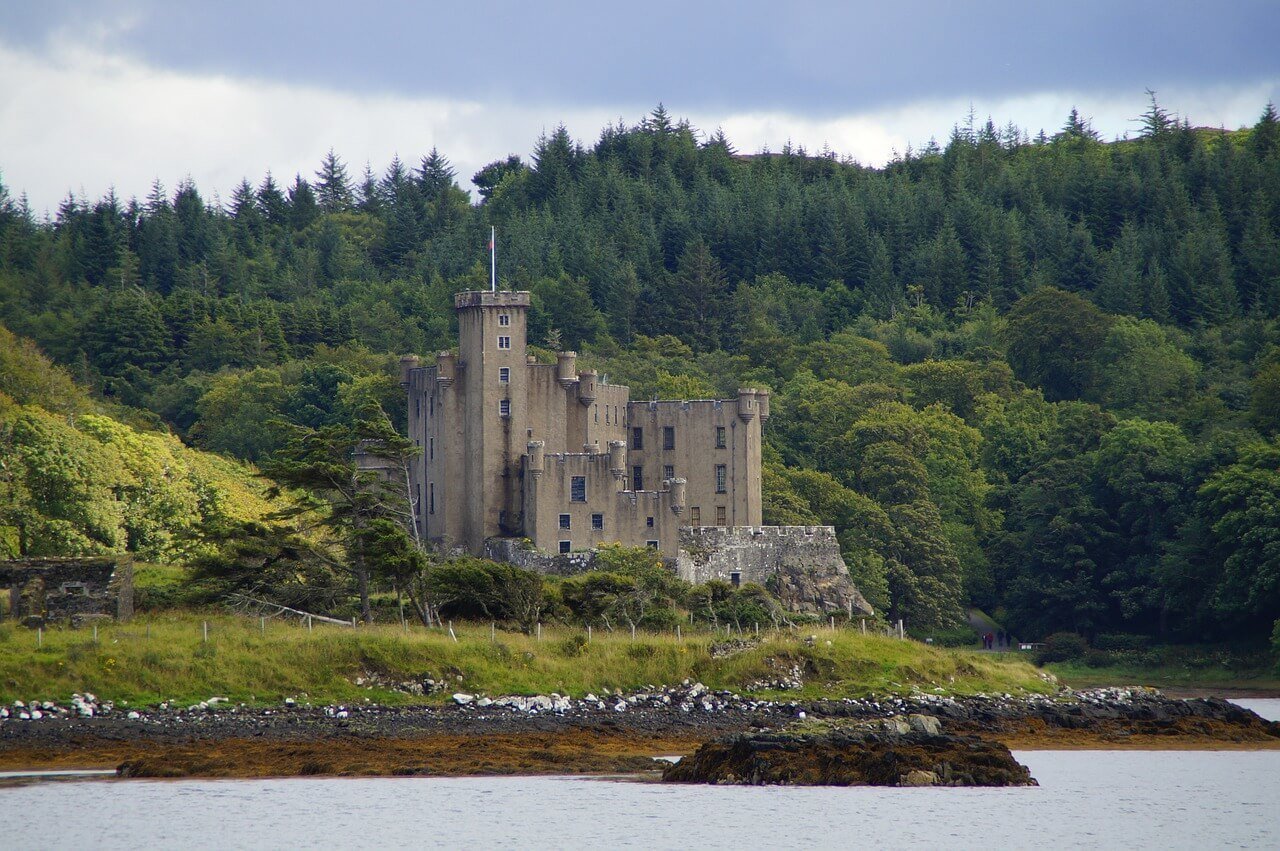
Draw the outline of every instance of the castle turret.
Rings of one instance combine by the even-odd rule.
[[[757,398],[758,394],[755,389],[738,389],[738,416],[745,422],[749,422],[755,418],[757,413]]]
[[[675,478],[667,481],[672,511],[678,515],[682,512],[685,505],[686,499],[687,481],[683,478]]]
[[[578,399],[582,404],[587,405],[594,403],[597,397],[597,386],[598,376],[596,370],[588,370],[579,373],[578,378],[579,386]]]
[[[536,479],[542,474],[545,468],[545,441],[530,441],[527,445],[527,455],[528,457],[526,469],[528,473]]]
[[[557,379],[562,387],[567,388],[578,381],[576,370],[576,352],[570,351],[564,351],[557,354]]]
[[[407,388],[410,383],[410,375],[411,371],[420,367],[421,361],[418,355],[402,355],[399,360],[400,372],[400,383],[402,387]]]
[[[770,392],[767,390],[762,390],[758,392],[759,414],[761,422],[768,421],[770,414]]]
[[[625,441],[617,440],[608,442],[609,454],[609,462],[610,472],[616,480],[621,480],[625,478],[626,474],[626,445]]]
[[[456,376],[456,357],[451,351],[442,351],[437,354],[436,360],[437,370],[436,376],[439,383],[442,387],[448,387],[452,385]]]

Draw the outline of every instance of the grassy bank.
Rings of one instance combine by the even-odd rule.
[[[1169,690],[1200,690],[1210,692],[1280,692],[1280,676],[1272,669],[1245,669],[1228,666],[1212,666],[1193,668],[1178,665],[1166,666],[1149,666],[1125,664],[1092,667],[1080,662],[1049,664],[1044,668],[1057,676],[1063,684],[1077,688],[1123,684],[1142,685]]]
[[[753,684],[789,678],[798,665],[805,686],[799,690],[759,690],[761,694],[800,698],[841,697],[940,689],[948,693],[1052,691],[1052,686],[1027,662],[932,647],[916,642],[862,635],[848,629],[765,634],[758,645],[717,659],[710,652],[717,638],[711,634],[675,635],[595,633],[588,644],[584,631],[547,627],[540,638],[499,630],[492,639],[489,625],[455,625],[457,642],[445,631],[376,626],[355,629],[317,624],[312,631],[292,623],[267,621],[265,635],[257,618],[182,613],[142,617],[126,624],[100,624],[96,644],[91,629],[44,631],[42,647],[35,632],[9,624],[0,625],[0,700],[65,699],[73,692],[91,691],[103,699],[126,700],[135,705],[175,699],[184,704],[217,695],[244,702],[271,703],[305,694],[312,703],[371,701],[396,705],[430,700],[379,687],[356,686],[354,679],[374,675],[389,683],[431,677],[450,681],[445,693],[526,694],[557,692],[578,696],[611,688],[634,689],[651,684],[676,684],[689,677],[713,688],[744,690]],[[811,646],[803,639],[810,634],[818,636]],[[201,625],[208,621],[208,642]]]

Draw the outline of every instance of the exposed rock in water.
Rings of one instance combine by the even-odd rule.
[[[702,745],[694,755],[664,770],[663,781],[672,782],[752,785],[999,786],[1037,785],[1026,767],[1018,763],[1003,744],[974,737],[917,732],[900,733],[869,730],[838,730],[814,734],[797,734],[769,732],[730,735]]]

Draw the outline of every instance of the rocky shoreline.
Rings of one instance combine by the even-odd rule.
[[[1280,725],[1218,698],[1175,700],[1148,689],[1065,690],[1057,695],[954,697],[932,694],[862,700],[778,701],[708,689],[697,682],[672,687],[656,686],[629,694],[589,695],[579,699],[556,694],[491,698],[459,693],[442,705],[391,707],[373,705],[310,706],[302,696],[275,707],[249,707],[215,699],[183,707],[125,707],[82,694],[65,703],[9,705],[0,714],[0,768],[133,766],[132,774],[170,772],[167,776],[253,776],[307,773],[592,773],[653,768],[654,754],[691,753],[702,743],[733,732],[779,730],[816,719],[846,726],[919,715],[938,718],[949,734],[979,737],[1019,748],[1124,747],[1280,748]]]

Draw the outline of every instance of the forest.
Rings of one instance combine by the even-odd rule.
[[[67,197],[51,218],[36,218],[23,196],[0,184],[0,350],[0,551],[0,557],[131,551],[178,560],[202,556],[151,527],[88,508],[96,486],[218,528],[260,520],[268,494],[225,482],[236,511],[199,501],[219,473],[204,465],[259,466],[298,488],[299,433],[356,434],[371,410],[402,429],[405,410],[395,360],[454,346],[452,293],[488,285],[488,228],[497,227],[499,285],[532,291],[531,338],[541,356],[571,348],[638,398],[704,398],[752,385],[772,391],[774,412],[766,431],[765,522],[833,524],[858,585],[879,611],[922,627],[958,623],[969,604],[995,614],[1021,636],[1131,634],[1181,642],[1265,641],[1280,622],[1280,118],[1269,103],[1251,129],[1196,128],[1151,97],[1130,138],[1105,142],[1074,109],[1055,133],[963,120],[948,136],[876,168],[799,147],[741,155],[722,132],[703,133],[659,107],[634,124],[607,125],[593,142],[574,140],[562,127],[472,176],[474,200],[442,151],[356,170],[331,150],[313,174],[246,179],[222,200],[185,181],[138,199]],[[171,495],[130,488],[130,464],[195,457]],[[74,469],[41,499],[36,449]]]

